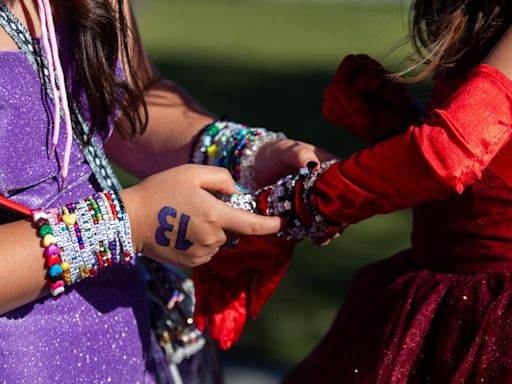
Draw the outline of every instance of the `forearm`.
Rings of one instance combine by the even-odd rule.
[[[36,235],[36,230],[31,227],[31,223],[27,221],[20,221],[0,226],[0,254],[2,254],[2,267],[0,270],[0,315],[34,300],[49,293],[49,291],[46,280],[46,273],[45,260],[43,256],[43,250],[40,245],[40,240]]]
[[[189,95],[179,86],[165,80],[161,80],[152,85],[145,93],[145,98],[148,108],[148,124],[146,132],[141,136],[137,136],[132,143],[121,137],[116,130],[105,146],[109,158],[124,169],[136,176],[143,178],[151,174],[179,165],[187,163],[192,141],[195,136],[203,127],[214,119],[212,115],[207,112]],[[122,119],[116,124],[123,124]]]
[[[452,193],[460,193],[480,177],[483,170],[502,147],[510,139],[512,116],[512,83],[502,74],[488,67],[482,66],[472,73],[466,84],[439,110],[434,111],[423,126],[413,126],[405,133],[357,154],[329,169],[316,183],[313,198],[321,211],[334,221],[352,223],[374,215],[412,206],[431,200],[443,198]]]
[[[483,62],[494,67],[508,77],[512,79],[512,27],[509,27],[508,31],[504,35],[484,60]]]
[[[85,278],[95,276],[103,269],[119,263],[128,264],[135,253],[132,240],[130,221],[121,197],[115,191],[98,192],[78,201],[44,211],[40,209],[32,211],[31,223],[27,220],[4,225],[0,227],[1,236],[0,249],[5,257],[0,277],[3,285],[0,290],[0,314],[34,300],[42,295],[50,293],[55,297],[65,292],[65,287],[76,284]]]
[[[474,76],[439,110],[434,112],[422,126],[413,126],[405,133],[365,151],[355,154],[349,159],[332,167],[316,186],[316,198],[320,210],[327,213],[330,218],[342,222],[353,223],[373,215],[413,206],[431,200],[442,198],[452,193],[459,193],[480,177],[483,170],[510,138],[512,119],[512,49],[512,28],[510,28],[483,62],[497,69],[500,73],[487,70],[480,80]]]

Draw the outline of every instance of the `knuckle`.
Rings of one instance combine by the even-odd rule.
[[[259,222],[252,220],[254,221],[249,222],[248,225],[248,231],[251,235],[255,235],[260,233],[261,231],[261,226]]]
[[[199,266],[203,264],[204,264],[204,260],[203,262],[202,259],[198,258],[192,258],[188,260],[188,267],[190,268],[194,268]]]
[[[211,212],[210,212],[206,214],[204,218],[204,222],[209,226],[212,227],[218,227],[219,225],[219,220],[218,216]]]
[[[220,174],[222,178],[226,179],[226,181],[231,181],[232,179],[231,173],[225,168],[220,168],[219,170],[219,174]]]
[[[217,246],[218,242],[216,239],[213,239],[211,238],[204,241],[203,240],[202,246],[209,249],[214,248]]]

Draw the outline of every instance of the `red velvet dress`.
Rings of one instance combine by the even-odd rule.
[[[490,66],[479,65],[462,81],[437,83],[425,122],[331,167],[317,183],[313,197],[323,213],[335,221],[353,223],[376,214],[414,206],[412,249],[363,269],[356,273],[347,299],[326,336],[311,354],[287,376],[286,383],[512,383],[512,172],[512,140],[512,82]]]

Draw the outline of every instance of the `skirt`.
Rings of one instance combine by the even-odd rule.
[[[420,268],[412,260],[409,250],[391,258],[371,265],[356,273],[347,299],[324,338],[311,354],[307,357],[285,377],[283,383],[378,383],[512,383],[512,271],[478,273],[444,273]]]

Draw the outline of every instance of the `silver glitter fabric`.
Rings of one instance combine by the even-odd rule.
[[[0,382],[5,383],[79,383],[144,383],[153,381],[145,369],[150,337],[148,302],[146,297],[143,276],[139,265],[118,266],[101,272],[97,278],[86,280],[56,300],[49,297],[28,304],[0,317]],[[62,125],[55,158],[49,159],[53,107],[40,83],[37,74],[21,51],[0,51],[0,141],[2,145],[0,152],[0,194],[31,207],[49,208],[91,195],[96,189],[90,169],[75,142],[72,149],[69,175],[63,190],[60,187],[60,162],[64,149],[65,131]],[[60,53],[67,80],[73,79],[73,69],[65,50]],[[66,46],[65,36],[61,36],[61,46]],[[64,32],[62,24],[57,32]]]

